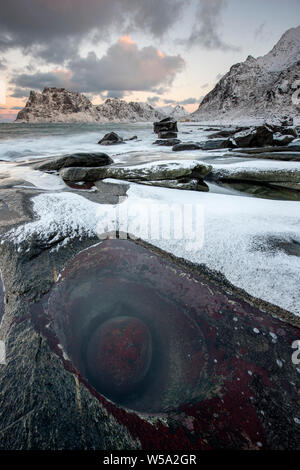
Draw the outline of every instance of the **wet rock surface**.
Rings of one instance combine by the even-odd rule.
[[[99,167],[109,165],[113,163],[113,160],[109,156],[104,153],[78,153],[76,154],[68,155],[60,157],[52,158],[46,160],[33,165],[34,169],[42,171],[57,171],[63,168],[78,167]]]
[[[108,320],[98,327],[92,336],[87,348],[87,356],[86,360],[89,373],[96,387],[103,392],[116,397],[125,395],[135,390],[143,380],[147,374],[152,360],[152,339],[151,334],[146,324],[139,319],[134,317],[120,316]]]
[[[285,313],[263,302],[255,301],[204,269],[180,261],[161,252],[126,240],[110,240],[79,253],[62,272],[58,282],[54,283],[53,272],[57,273],[71,253],[62,252],[50,257],[45,254],[25,263],[27,279],[18,276],[19,296],[8,298],[7,319],[19,319],[7,330],[8,364],[0,373],[4,385],[0,410],[1,419],[0,448],[78,448],[131,449],[135,448],[168,449],[258,449],[258,441],[264,449],[297,449],[299,445],[299,428],[293,418],[299,418],[298,396],[299,374],[290,359],[292,341],[298,338],[299,330],[271,316]],[[142,387],[124,396],[115,403],[107,400],[92,384],[85,366],[85,351],[98,327],[109,319],[128,316],[137,318],[146,324],[152,336],[152,361]],[[24,398],[16,407],[12,392],[20,389]],[[12,278],[4,267],[5,287],[10,288]],[[122,406],[144,411],[143,416],[126,410]],[[28,444],[28,431],[39,428]],[[46,296],[34,298],[36,293],[50,290]],[[26,285],[35,285],[34,291],[26,292]],[[155,413],[164,409],[163,421]],[[64,432],[68,423],[72,423],[69,432]]]
[[[201,149],[201,145],[194,142],[183,142],[174,146],[172,150],[175,152],[178,152],[190,150],[199,150]]]
[[[137,166],[118,167],[114,166],[99,168],[73,168],[63,169],[60,173],[62,177],[65,181],[94,181],[109,178],[131,181],[135,181],[139,182],[148,181],[173,180],[187,177],[200,179],[202,180],[211,170],[211,166],[195,161],[190,165],[183,165],[178,162],[161,162]]]
[[[181,142],[180,140],[175,138],[170,138],[172,139],[159,139],[154,142],[153,145],[166,146],[173,146],[179,144]]]
[[[170,117],[167,117],[158,122],[154,122],[154,133],[159,134],[164,133],[162,132],[169,133],[176,133],[178,132],[177,121]],[[174,137],[173,134],[172,137]]]
[[[123,138],[118,135],[118,134],[114,132],[109,132],[111,133],[107,133],[98,143],[98,144],[103,145],[116,145],[125,143]]]

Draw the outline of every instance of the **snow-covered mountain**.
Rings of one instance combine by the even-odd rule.
[[[189,114],[185,109],[183,106],[178,105],[174,106],[170,105],[169,106],[165,106],[157,108],[157,110],[168,116],[172,117],[177,120],[181,120],[186,118],[190,115]]]
[[[191,116],[191,120],[217,122],[246,122],[264,120],[276,120],[288,115],[299,119],[300,111],[299,99],[300,79],[300,26],[287,31],[269,53],[256,59],[250,55],[245,62],[233,65],[228,73],[222,77],[213,90],[205,96],[198,109]]]
[[[17,115],[16,122],[107,122],[111,121],[122,122],[156,121],[162,119],[165,115],[148,104],[135,102],[126,102],[117,98],[107,99],[103,104],[94,106],[87,97],[82,94],[70,91],[63,88],[51,88],[45,87],[42,93],[31,91],[29,98],[25,106]]]

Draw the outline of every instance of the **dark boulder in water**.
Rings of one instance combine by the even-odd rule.
[[[174,139],[172,138],[176,139],[177,137],[177,132],[167,131],[161,131],[163,132],[158,132],[158,138],[161,139]]]
[[[191,142],[182,142],[184,143],[180,143],[174,146],[172,150],[175,151],[196,150],[200,150],[201,149],[201,145],[197,143]]]
[[[176,133],[178,132],[177,121],[170,117],[168,117],[158,122],[155,122],[154,125],[154,132],[158,134],[164,132],[172,132]]]
[[[60,157],[51,158],[38,163],[34,165],[34,169],[44,171],[58,171],[64,168],[79,167],[100,167],[109,165],[113,163],[113,161],[107,154],[103,153],[77,153],[75,154],[67,155]]]
[[[264,146],[273,145],[273,129],[266,125],[265,125],[254,128],[250,128],[240,132],[234,134],[233,138],[235,143],[237,147],[260,147]]]
[[[223,138],[225,139],[214,139],[206,141],[204,144],[199,144],[201,145],[201,149],[206,150],[213,150],[229,148],[233,148],[235,146],[234,145],[231,139],[227,138]]]
[[[98,144],[103,145],[115,145],[124,143],[124,139],[114,132],[109,132],[111,133],[107,133],[98,143]]]
[[[181,142],[180,139],[172,138],[168,139],[159,139],[154,142],[153,145],[166,146],[172,146],[179,144]]]

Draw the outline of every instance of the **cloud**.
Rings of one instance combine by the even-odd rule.
[[[200,87],[203,89],[204,89],[208,87],[209,85],[209,83],[206,83]]]
[[[147,100],[150,104],[155,104],[159,101],[160,101],[161,98],[158,96],[151,96],[153,97],[148,97]]]
[[[70,79],[70,71],[53,70],[49,72],[39,72],[32,74],[26,74],[26,73],[14,75],[11,81],[16,87],[15,92],[11,95],[15,97],[19,97],[24,96],[22,89],[28,90],[33,89],[38,90],[45,87],[66,87],[71,84]],[[17,93],[20,96],[16,96]]]
[[[14,98],[24,98],[28,97],[30,92],[30,87],[29,89],[23,88],[15,87],[12,93],[10,93],[10,96]]]
[[[22,48],[24,52],[33,54],[53,63],[60,63],[71,55],[73,56],[81,40],[86,37],[107,40],[112,32],[128,31],[129,28],[148,33],[156,37],[162,37],[177,20],[184,5],[181,0],[59,0],[10,0],[1,4],[0,27],[0,50],[4,51],[10,48],[17,47]]]
[[[198,103],[199,101],[200,100],[192,97],[190,98],[188,98],[178,102],[178,104],[182,105],[186,105]]]
[[[0,70],[5,70],[6,68],[6,60],[4,58],[0,58]]]
[[[183,69],[185,62],[180,56],[168,56],[151,46],[139,49],[136,43],[128,36],[123,36],[118,42],[109,47],[105,55],[100,58],[92,51],[85,57],[73,57],[66,65],[66,69],[52,71],[44,73],[39,72],[31,74],[15,74],[12,80],[13,84],[19,88],[27,88],[40,89],[45,86],[54,87],[64,87],[77,91],[96,94],[106,90],[114,93],[128,91],[152,91],[157,93],[157,87],[162,87],[170,86],[177,73]]]
[[[196,20],[191,33],[186,43],[190,46],[195,45],[200,46],[206,49],[211,50],[234,51],[240,50],[240,48],[232,45],[230,45],[223,41],[219,31],[219,26],[221,22],[221,17],[227,3],[226,0],[198,0],[198,3],[196,13]]]
[[[199,102],[199,99],[193,98],[195,97],[191,97],[180,101],[171,99],[165,99],[162,101],[166,104],[181,105],[185,105],[194,104]]]
[[[119,91],[113,90],[111,90],[106,93],[106,98],[118,98],[120,99],[124,97],[126,93],[124,91],[118,90]]]

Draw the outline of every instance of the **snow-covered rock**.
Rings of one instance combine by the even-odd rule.
[[[300,87],[300,27],[289,29],[270,52],[264,56],[256,59],[250,55],[245,62],[233,65],[228,73],[219,81],[215,87],[203,100],[198,109],[191,115],[191,119],[196,121],[225,122],[234,122],[238,123],[249,122],[257,123],[266,120],[276,121],[282,119],[287,115],[292,116],[299,119],[300,105],[298,96]]]
[[[91,102],[87,97],[82,94],[70,91],[63,88],[53,88],[45,87],[42,93],[31,91],[29,98],[25,106],[17,115],[16,122],[109,122],[113,121],[118,122],[128,122],[153,121],[163,118],[164,114],[156,110],[148,104],[135,102],[126,102],[117,98],[107,99],[103,104],[95,106]]]

